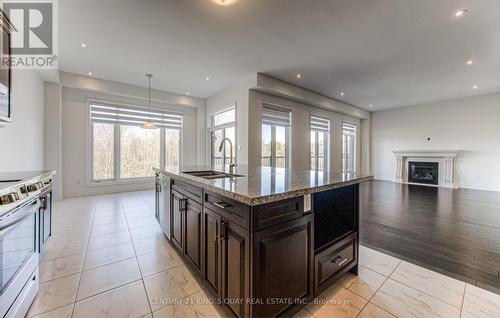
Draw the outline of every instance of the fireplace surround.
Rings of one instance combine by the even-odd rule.
[[[415,183],[409,180],[410,175],[409,166],[409,162],[415,162],[438,163],[438,183],[419,183],[423,185],[444,187],[453,188],[458,188],[458,184],[455,175],[455,166],[458,155],[460,151],[456,150],[392,150],[396,160],[396,165],[395,182],[402,183]]]

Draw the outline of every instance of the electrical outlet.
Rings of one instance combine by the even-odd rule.
[[[308,195],[304,195],[304,212],[308,212],[311,211],[311,194],[306,194]]]

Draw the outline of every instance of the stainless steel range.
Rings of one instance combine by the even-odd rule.
[[[52,178],[54,172],[26,172],[19,174],[0,175],[0,317],[22,317],[26,314],[38,291],[39,281],[38,269],[39,261],[39,255],[50,233],[50,221]]]

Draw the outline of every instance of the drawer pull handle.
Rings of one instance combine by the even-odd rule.
[[[220,228],[219,239],[221,240],[225,240],[226,238],[227,224],[224,220],[220,222]]]
[[[222,209],[224,209],[229,207],[232,206],[224,202],[213,202],[214,205]]]
[[[341,259],[343,258],[339,256],[335,258],[332,262],[336,263],[339,267],[343,265],[350,260],[346,258],[347,259]]]
[[[179,202],[180,207],[179,212],[179,213],[187,210],[188,200],[189,199],[180,199]]]

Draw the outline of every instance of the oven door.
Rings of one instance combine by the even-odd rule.
[[[38,277],[37,273],[38,265],[38,254],[36,249],[37,239],[37,215],[40,205],[39,200],[37,199],[9,213],[0,220],[0,317],[23,316],[31,304],[35,296],[38,289]]]

